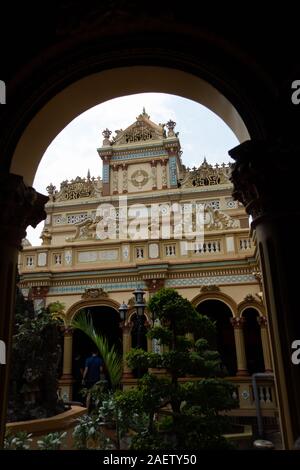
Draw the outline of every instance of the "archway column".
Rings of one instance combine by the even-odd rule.
[[[247,365],[245,349],[244,333],[243,328],[246,320],[242,317],[235,317],[230,319],[234,329],[234,334],[236,350],[237,362],[237,371],[236,376],[248,376],[249,374],[247,369]]]
[[[126,354],[131,350],[132,342],[131,335],[132,325],[130,324],[124,324],[122,328],[123,336],[123,368],[122,381],[133,378],[133,374],[127,363],[126,358]]]
[[[257,320],[260,326],[261,337],[263,353],[265,372],[273,372],[270,347],[269,342],[268,325],[267,318],[263,316],[258,316]]]
[[[72,388],[74,380],[72,374],[72,360],[73,338],[73,331],[71,327],[66,327],[63,332],[64,336],[63,361],[63,370],[62,376],[59,381],[60,393],[64,401],[72,400]]]
[[[256,232],[256,237],[263,277],[263,284],[264,296],[267,307],[277,392],[283,441],[285,448],[292,449],[295,441],[300,435],[300,370],[299,365],[293,364],[291,360],[293,341],[299,339],[300,326],[299,303],[299,287],[298,276],[294,275],[295,270],[300,264],[300,251],[295,244],[295,232],[291,228],[293,222],[298,220],[300,216],[299,197],[297,179],[300,172],[299,149],[270,142],[247,141],[231,150],[229,154],[235,161],[231,178],[234,185],[233,196],[245,206],[247,213],[253,217],[252,227]]]
[[[46,218],[46,214],[43,207],[49,198],[38,193],[32,188],[25,185],[22,177],[17,175],[0,173],[0,206],[1,218],[0,243],[0,296],[1,300],[0,305],[0,340],[3,341],[6,347],[6,364],[0,364],[0,447],[2,447],[4,438],[8,399],[9,379],[9,366],[11,366],[11,351],[15,304],[16,291],[15,286],[17,275],[18,249],[20,249],[22,240],[26,235],[26,229],[29,224],[35,227],[42,220]]]

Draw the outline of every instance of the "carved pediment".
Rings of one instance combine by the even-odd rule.
[[[90,289],[85,289],[85,291],[82,295],[82,299],[86,299],[84,300],[90,299],[107,298],[108,296],[107,292],[104,291],[103,288],[88,288]]]
[[[138,116],[133,124],[124,130],[120,129],[115,131],[116,135],[113,139],[113,145],[119,145],[130,144],[148,141],[155,140],[162,140],[166,136],[164,128],[165,124],[156,124],[150,120],[150,116],[143,109],[143,113]]]
[[[202,293],[219,292],[220,292],[220,287],[216,285],[203,285],[200,290]]]
[[[75,179],[69,180],[71,181],[66,180],[62,182],[60,187],[60,191],[54,194],[54,200],[59,201],[65,201],[78,199],[83,198],[96,197],[96,195],[101,193],[101,183],[100,178],[90,178],[89,173],[87,178],[76,177]],[[49,190],[52,190],[51,186]]]
[[[215,166],[208,164],[205,157],[203,162],[198,169],[195,167],[191,169],[188,168],[182,182],[181,183],[181,187],[188,188],[192,187],[211,186],[222,184],[230,183],[229,179],[230,173],[230,166],[223,164],[220,167],[217,163]]]

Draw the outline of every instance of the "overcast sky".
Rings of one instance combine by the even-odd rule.
[[[89,168],[91,176],[102,176],[102,163],[95,148],[102,146],[102,132],[106,127],[112,131],[120,128],[124,129],[133,123],[144,107],[154,123],[166,123],[170,118],[177,123],[175,131],[179,132],[179,136],[183,152],[182,159],[185,165],[191,167],[201,164],[205,155],[209,163],[216,163],[229,162],[228,150],[239,144],[238,140],[226,124],[216,115],[203,106],[190,100],[176,96],[158,93],[144,93],[114,99],[94,107],[79,116],[63,129],[52,142],[45,153],[38,168],[34,182],[34,188],[41,193],[47,194],[46,188],[50,182],[59,189],[60,183],[66,179],[71,179],[77,176],[85,177]],[[41,244],[40,235],[44,221],[34,230],[30,226],[27,230],[27,237],[34,246]]]

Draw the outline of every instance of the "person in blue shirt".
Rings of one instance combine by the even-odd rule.
[[[103,360],[99,356],[97,350],[94,350],[89,358],[86,359],[85,366],[83,374],[83,384],[88,390],[100,380],[103,369]],[[86,405],[89,410],[90,404],[90,394],[87,394],[87,400]]]

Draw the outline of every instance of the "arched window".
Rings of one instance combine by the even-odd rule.
[[[244,329],[244,334],[245,348],[247,364],[247,368],[250,375],[256,372],[264,372],[265,369],[264,364],[260,327],[258,323],[259,314],[257,310],[253,308],[246,308],[241,315],[245,318]]]
[[[232,314],[230,308],[223,302],[219,300],[208,299],[200,303],[197,308],[198,312],[209,317],[212,320],[216,322],[216,342],[215,346],[220,354],[225,373],[231,376],[235,375],[237,370],[237,365],[236,352],[233,328],[230,321]]]

